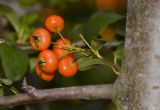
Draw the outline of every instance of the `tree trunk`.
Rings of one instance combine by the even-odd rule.
[[[160,9],[160,0],[129,0],[128,2],[127,25],[126,33],[125,46],[124,58],[122,64],[121,72],[119,77],[115,83],[114,86],[114,100],[117,106],[117,110],[159,110],[160,108]]]

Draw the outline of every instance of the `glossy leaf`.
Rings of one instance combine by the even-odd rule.
[[[20,24],[17,17],[15,11],[14,13],[13,9],[8,6],[1,4],[0,5],[0,12],[3,13],[8,20],[14,28],[18,34],[20,29]]]
[[[13,81],[9,79],[1,78],[0,77],[0,82],[4,84],[9,86],[10,85],[14,82]]]
[[[81,37],[80,39],[79,34],[82,34],[83,32],[83,25],[79,24],[80,25],[76,25],[73,29],[70,36],[72,37],[70,38],[74,41],[81,40]]]
[[[38,14],[33,13],[31,14],[26,15],[21,18],[21,26],[20,31],[18,36],[20,37],[19,42],[23,44],[24,43],[25,43],[27,39],[29,39],[30,34],[32,30],[32,27],[34,26],[32,26],[36,21],[38,18]]]
[[[124,43],[123,43],[119,45],[114,53],[114,60],[116,61],[117,60],[121,60],[123,56],[124,47]]]
[[[9,31],[7,30],[2,30],[4,29],[0,30],[1,35],[0,35],[3,40],[4,38],[5,43],[11,45],[12,45],[16,44],[16,40],[14,36],[18,35],[16,33],[16,32]]]
[[[84,71],[90,69],[96,65],[99,64],[105,64],[101,59],[97,59],[89,57],[81,57],[83,58],[79,58],[77,61],[79,69],[79,71]]]
[[[118,26],[115,28],[115,30],[119,35],[124,36],[125,36],[125,26],[120,26],[122,25]]]
[[[38,2],[38,0],[17,0],[18,3],[24,7],[30,7],[36,5]]]
[[[100,50],[103,46],[103,44],[106,42],[104,40],[95,38],[91,40],[91,45],[92,49],[96,51]]]
[[[28,62],[29,60],[27,55],[24,51],[17,49],[11,48],[10,46],[3,44],[1,44],[0,47],[0,55],[1,61],[5,74],[6,78],[9,79],[13,80],[14,81],[20,80],[24,75],[26,73],[28,66]]]
[[[38,61],[38,58],[32,57],[34,58],[30,58],[29,61],[30,73],[35,73],[35,67]]]
[[[84,27],[84,36],[89,37],[97,36],[101,31],[105,27],[111,24],[116,22],[121,19],[125,17],[116,13],[110,12],[96,12],[96,13],[92,15],[92,16],[88,22]]]
[[[117,33],[122,36],[125,36],[126,31],[125,33],[126,29],[125,31],[126,25],[126,19],[122,19],[124,20],[121,20],[117,23],[115,23],[114,28]]]
[[[28,26],[32,25],[37,19],[38,21],[38,14],[34,13],[30,13],[32,14],[28,14],[22,17],[21,20],[21,24],[23,24],[24,26],[24,24]]]
[[[4,96],[4,92],[2,84],[0,84],[0,97]]]

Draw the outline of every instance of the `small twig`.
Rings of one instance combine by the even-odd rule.
[[[120,45],[120,44],[124,42],[122,41],[109,41],[105,43],[104,43],[103,47],[106,48],[112,47],[116,47]],[[73,44],[78,47],[85,47],[87,45],[81,40],[74,42]]]
[[[52,89],[38,90],[32,92],[37,95],[34,97],[28,94],[29,93],[24,93],[16,95],[10,96],[5,96],[0,98],[0,107],[4,107],[21,105],[31,103],[41,102],[48,101],[68,100],[81,100],[79,99],[88,100],[99,100],[97,99],[111,100],[112,98],[112,84],[105,84],[101,85],[97,85],[81,86],[74,87],[56,88]]]
[[[10,89],[14,94],[18,95],[20,93],[15,87],[11,87]],[[30,107],[27,105],[25,105],[25,109],[28,110],[30,110]],[[27,82],[23,82],[26,83],[27,85]],[[11,107],[13,106],[8,106]],[[25,78],[24,79],[25,81]]]
[[[87,45],[83,42],[85,41],[80,40],[79,41],[73,42],[73,45],[77,47],[85,47]]]
[[[111,42],[107,42],[102,46],[107,48],[112,47],[116,47],[120,45],[120,44],[124,42],[122,41],[113,41]]]
[[[112,47],[116,47],[122,43],[122,41],[116,41],[112,42],[107,42],[102,46],[105,48]],[[23,50],[28,51],[33,51],[33,48],[29,45],[25,45],[17,44],[16,47]],[[84,47],[87,45],[82,41],[77,41],[73,43],[76,47]],[[0,42],[1,44],[1,40]]]
[[[25,90],[23,91],[27,93],[31,96],[36,97],[35,91],[38,90],[33,87],[28,85],[25,77],[24,77],[22,85],[22,89]]]
[[[33,48],[29,45],[24,45],[18,44],[17,43],[16,48],[18,48],[22,50],[29,51],[33,51]]]

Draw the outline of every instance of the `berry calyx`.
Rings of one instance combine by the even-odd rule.
[[[47,73],[51,73],[55,71],[57,68],[58,63],[58,59],[54,52],[51,50],[44,50],[39,54],[38,59],[39,57],[39,63],[43,71]]]
[[[31,34],[30,39],[30,44],[34,50],[40,51],[43,50],[48,49],[49,45],[50,47],[51,39],[51,35],[50,34],[46,29],[42,28],[39,28],[37,29]]]

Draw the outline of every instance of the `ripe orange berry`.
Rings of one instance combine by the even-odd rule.
[[[65,44],[67,46],[71,46],[71,41],[69,39],[65,38],[63,39],[58,39],[55,43],[55,45],[53,45],[53,50],[58,58],[60,58],[66,55],[67,55],[68,51],[67,52],[67,48],[65,48]],[[63,47],[63,45],[64,45],[64,46]]]
[[[38,62],[36,65],[35,71],[36,69],[36,73],[38,77],[41,77],[42,70],[40,68],[40,64]]]
[[[46,29],[42,28],[39,28],[37,29],[31,34],[30,39],[30,44],[34,50],[40,51],[43,50],[47,49],[50,45],[51,41],[51,35],[50,34]]]
[[[53,80],[54,76],[55,77],[53,73],[53,75],[44,73],[41,74],[41,79],[46,81],[50,81]]]
[[[104,29],[100,34],[101,34],[101,38],[103,38],[103,39],[108,41],[112,41],[116,39],[115,36],[116,38],[116,33],[112,28],[108,27]]]
[[[54,73],[49,73],[49,74],[42,71],[41,67],[40,69],[40,65],[41,64],[37,63],[36,68],[36,72],[37,76],[43,80],[47,81],[51,81],[54,77]]]
[[[63,30],[64,26],[64,21],[62,17],[57,15],[51,15],[47,17],[44,22],[46,28],[52,32],[57,33],[57,32],[61,32]]]
[[[39,62],[41,66],[43,71],[47,73],[51,73],[55,71],[57,68],[58,63],[58,59],[54,52],[51,50],[43,50],[39,55],[38,57],[40,61],[41,62]]]
[[[58,64],[58,70],[60,74],[66,77],[71,77],[75,75],[77,73],[78,69],[78,65],[75,61],[74,63],[74,59],[70,56],[69,55],[65,57],[60,60]]]
[[[115,10],[117,7],[117,2],[116,1],[118,0],[96,0],[96,4],[98,9],[101,10]]]
[[[98,10],[104,11],[109,10],[115,11],[120,9],[126,7],[127,1],[128,0],[96,0],[96,3]]]

